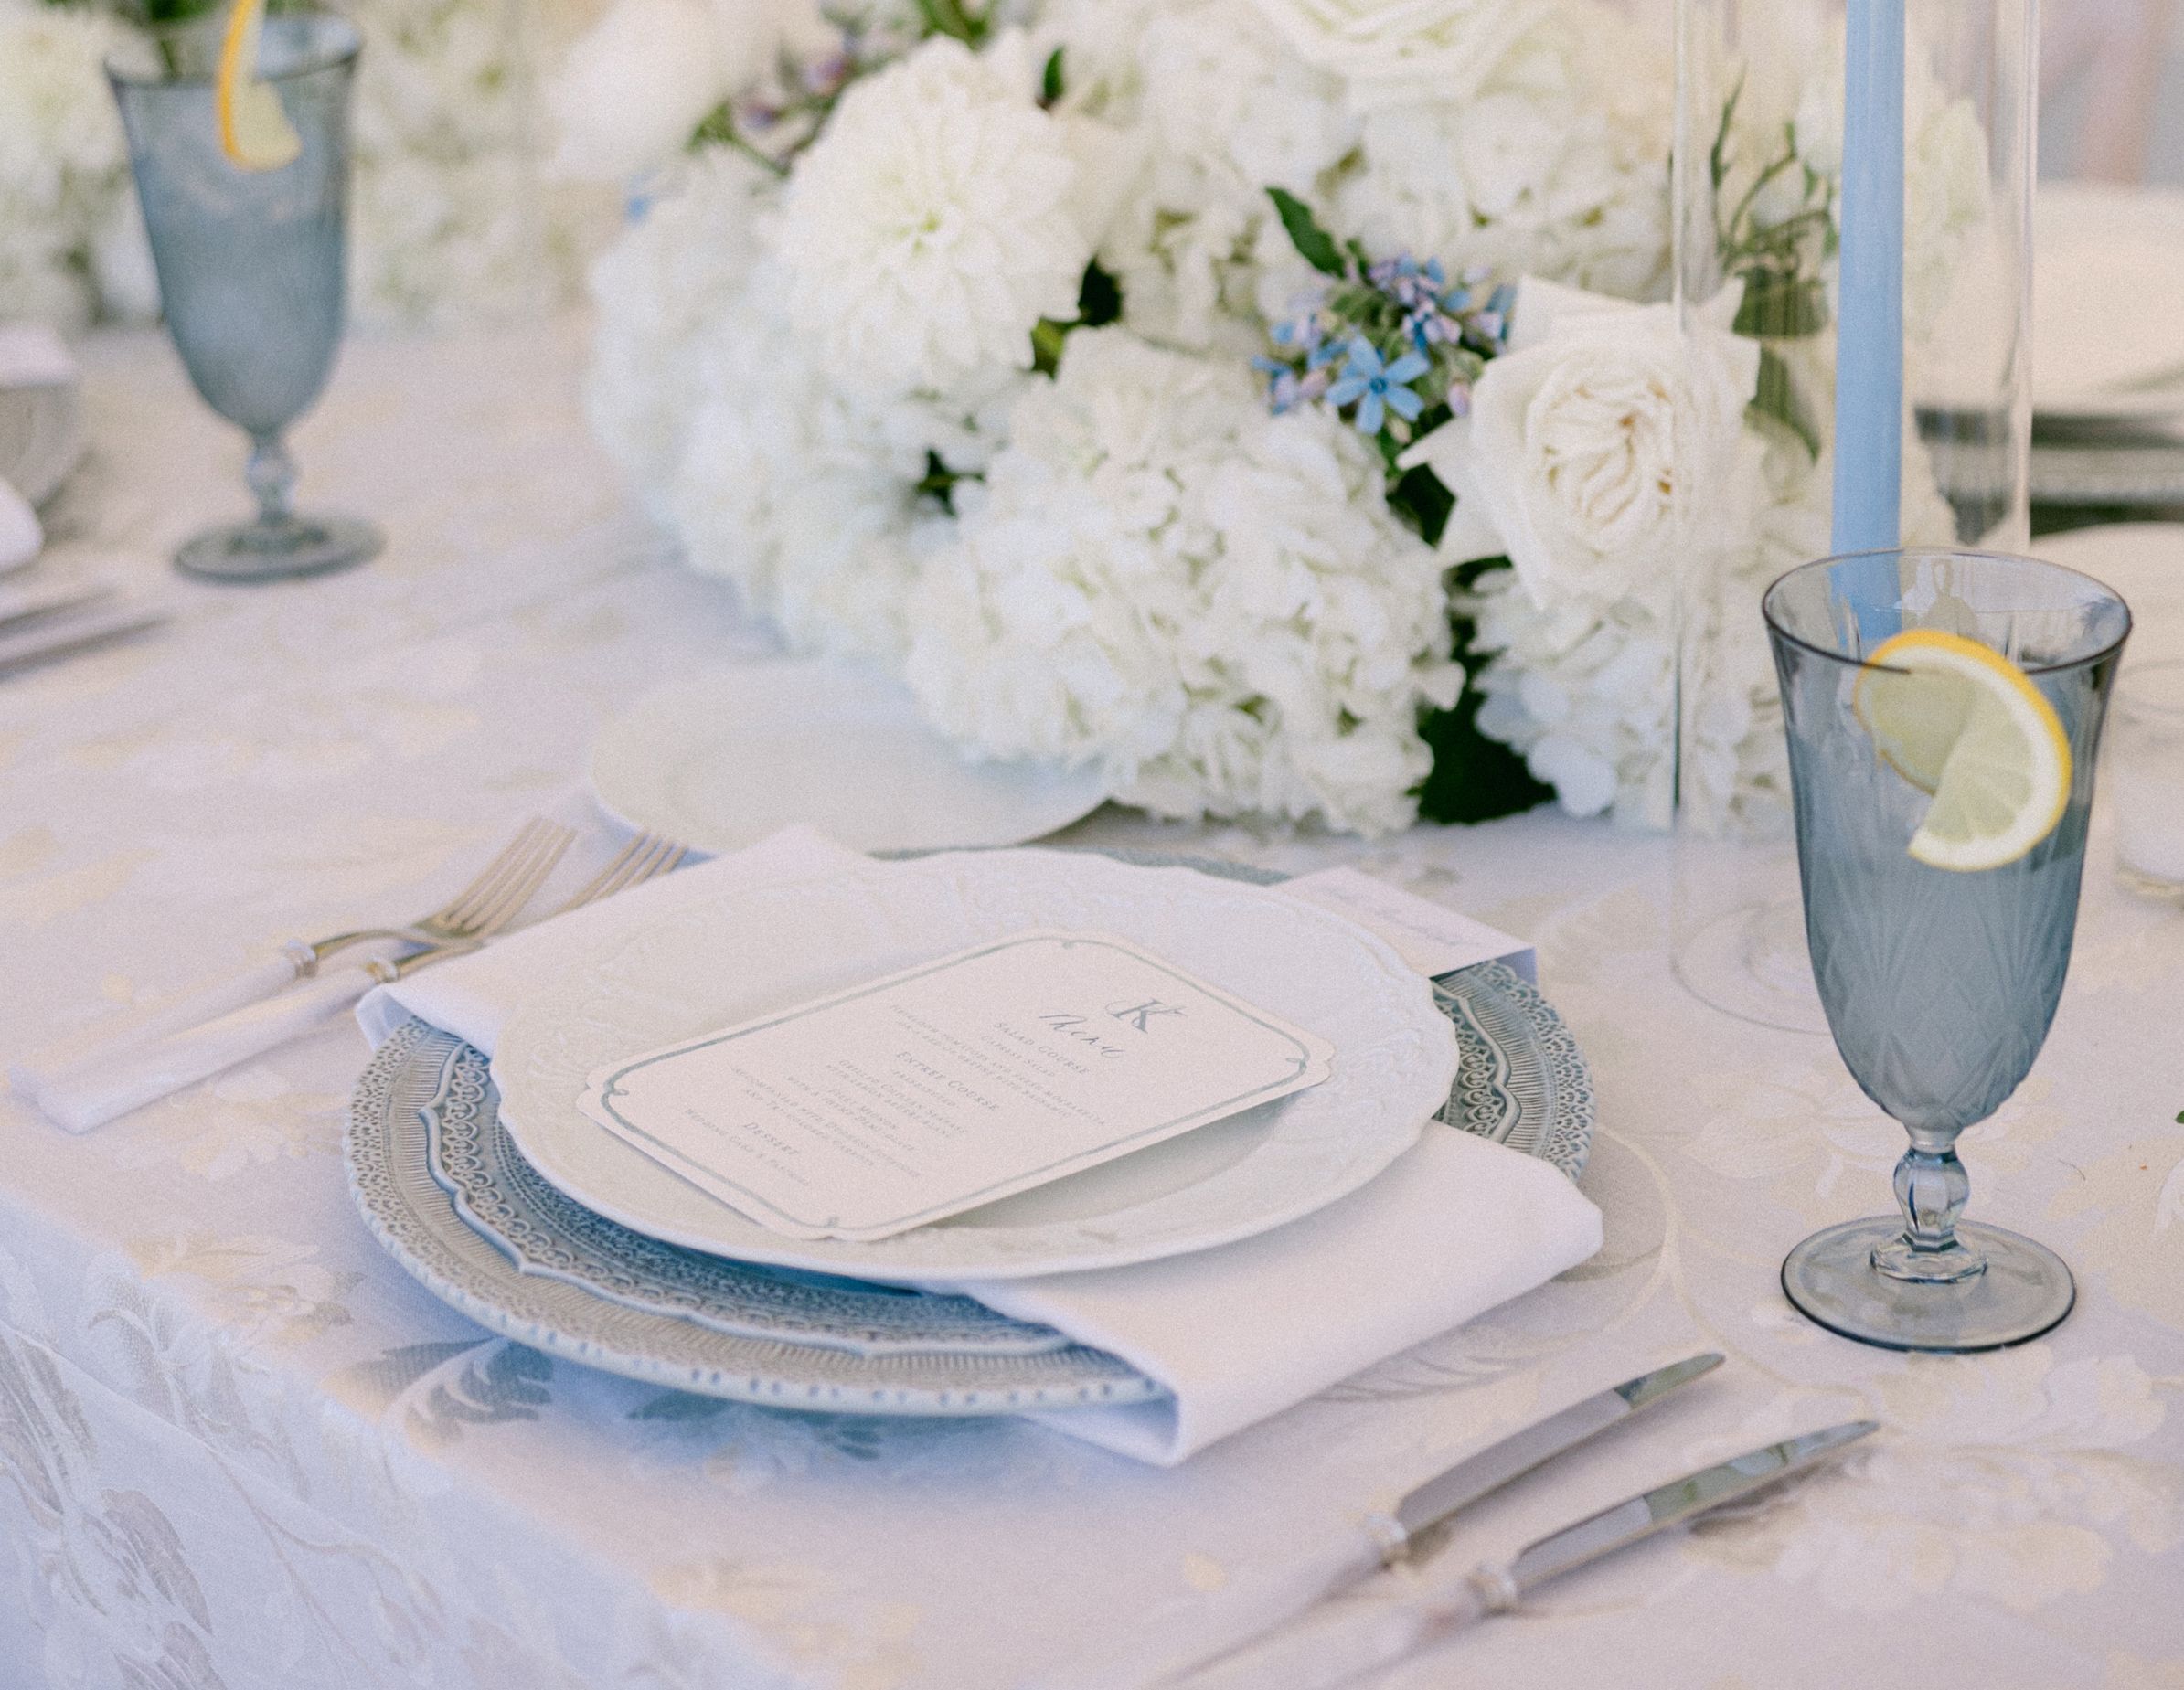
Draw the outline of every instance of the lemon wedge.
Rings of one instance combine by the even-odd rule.
[[[256,172],[278,169],[296,160],[303,144],[273,89],[256,75],[266,0],[236,0],[223,37],[214,96],[223,154],[240,169]]]
[[[1998,867],[2019,859],[2052,832],[2067,808],[2073,771],[2069,740],[2052,707],[2019,666],[1989,647],[1955,634],[1921,628],[1895,635],[1871,653],[1853,691],[1853,708],[1884,760],[1934,800],[1908,847],[1912,858],[1937,868],[1966,872]]]

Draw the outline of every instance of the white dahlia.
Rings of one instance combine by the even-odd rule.
[[[1081,174],[1066,126],[1037,104],[1039,72],[1023,37],[1012,32],[977,55],[951,37],[932,37],[906,58],[850,88],[818,140],[798,159],[788,190],[780,249],[793,285],[796,323],[836,385],[871,397],[911,392],[975,397],[1032,362],[1031,333],[1040,320],[1074,317],[1081,282],[1099,230],[1082,228]]]

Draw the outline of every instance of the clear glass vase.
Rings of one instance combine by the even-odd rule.
[[[1703,1001],[1739,1018],[1818,1036],[1827,1030],[1803,936],[1784,744],[1758,606],[1767,584],[1794,565],[1834,552],[1913,544],[2021,548],[2028,538],[2030,204],[2032,169],[2034,0],[1676,0],[1678,99],[1673,178],[1677,292],[1688,335],[1731,330],[1760,346],[1754,430],[1766,441],[1760,487],[1689,488],[1692,519],[1680,555],[1672,948],[1677,977]],[[1901,214],[1887,204],[1900,147]]]

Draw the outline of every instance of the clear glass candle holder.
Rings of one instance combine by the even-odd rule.
[[[2119,878],[2135,892],[2184,901],[2184,659],[2128,665],[2117,678],[2113,700],[2108,781],[2115,811]]]
[[[1737,491],[1703,481],[1721,467],[1702,459],[1689,482],[1691,522],[1679,547],[1671,959],[1678,980],[1702,1002],[1740,1019],[1818,1036],[1828,1030],[1803,938],[1787,771],[1757,730],[1742,739],[1734,773],[1724,769],[1724,723],[1763,728],[1773,704],[1751,686],[1764,663],[1754,607],[1767,584],[1790,567],[1829,553],[1889,544],[2019,549],[2029,544],[2028,461],[2030,423],[2027,330],[2036,0],[1676,0],[1678,93],[1672,180],[1677,290],[1687,335],[1700,338],[1725,325],[1757,346],[1760,365],[1750,415],[1767,452],[1763,519],[1741,516]],[[1902,228],[1891,264],[1869,263],[1896,271],[1898,344],[1883,348],[1845,274],[1846,231],[1860,179],[1847,111],[1851,40],[1860,20],[1896,36],[1904,76],[1897,129],[1903,169]],[[1880,475],[1851,439],[1850,511],[1838,511],[1838,374],[1871,370],[1884,352],[1902,376],[1895,476]],[[1890,516],[1896,540],[1837,535],[1859,511]]]

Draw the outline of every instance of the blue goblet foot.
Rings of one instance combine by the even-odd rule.
[[[253,521],[220,526],[195,535],[176,553],[176,567],[194,576],[227,581],[272,580],[328,573],[367,561],[381,550],[384,537],[376,526],[360,519],[336,516],[296,515],[274,523]]]
[[[2021,1235],[1978,1222],[1958,1222],[1954,1230],[1958,1249],[1983,1259],[1980,1266],[1955,1279],[1900,1277],[1880,1264],[1905,1238],[1901,1217],[1880,1217],[1841,1224],[1815,1234],[1794,1248],[1783,1264],[1780,1281],[1789,1301],[1816,1323],[1848,1338],[1902,1351],[1962,1353],[2002,1348],[2039,1337],[2058,1324],[2074,1306],[2075,1287],[2069,1269],[2052,1250]]]

